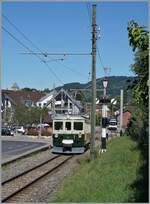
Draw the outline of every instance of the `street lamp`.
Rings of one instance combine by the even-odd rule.
[[[106,95],[106,89],[108,84],[108,80],[106,79],[103,80],[104,93],[104,98]]]

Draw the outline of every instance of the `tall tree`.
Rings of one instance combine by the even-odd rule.
[[[137,76],[137,82],[134,87],[134,97],[137,104],[142,108],[147,108],[148,106],[148,78],[149,58],[149,40],[148,31],[146,31],[144,26],[139,26],[138,23],[132,20],[128,24],[128,28],[127,26],[128,31],[129,41],[130,45],[135,53],[135,62],[132,66],[132,70]]]
[[[148,103],[149,99],[148,92],[148,81],[149,53],[149,40],[148,31],[146,31],[144,26],[139,26],[138,23],[132,20],[128,24],[128,33],[130,46],[133,48],[133,52],[135,53],[135,61],[133,65],[132,66],[132,70],[137,76],[136,83],[133,85],[134,97],[136,108],[135,112],[131,120],[129,130],[130,135],[133,135],[135,139],[138,139],[139,148],[141,151],[141,153],[143,164],[140,168],[139,175],[138,179],[137,179],[133,185],[134,190],[136,188],[135,194],[136,200],[134,201],[139,202],[148,202]]]

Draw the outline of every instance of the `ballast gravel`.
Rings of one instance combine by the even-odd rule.
[[[61,183],[64,179],[66,177],[72,174],[74,171],[79,165],[79,159],[85,156],[88,152],[84,153],[86,154],[75,156],[60,168],[53,173],[41,179],[30,187],[23,191],[23,193],[18,196],[14,197],[14,201],[12,198],[11,202],[13,203],[36,202],[49,202],[49,198],[55,193],[56,193]],[[13,163],[11,163],[4,167],[2,167],[2,181],[18,174],[50,158],[56,156],[51,153],[50,154],[50,150],[45,150],[47,151],[40,152],[36,154],[30,155],[29,157],[16,161]]]
[[[30,187],[28,188],[21,194],[13,200],[10,201],[13,203],[19,203],[30,202],[28,203],[42,202],[46,203],[50,202],[51,198],[56,194],[60,186],[60,185],[65,178],[73,174],[79,166],[80,164],[79,160],[83,158],[90,153],[89,152],[88,150],[87,152],[81,155],[77,155],[75,156],[70,160],[62,167],[57,170],[52,174],[48,175],[45,177],[41,179]],[[28,169],[33,167],[38,164],[45,161],[50,158],[56,156],[49,151],[51,150],[47,150],[45,151],[39,152],[22,159],[9,164],[8,165],[1,168],[2,172],[1,175],[2,181],[3,181],[16,175]],[[99,140],[99,135],[97,132],[96,136],[97,134],[96,146],[98,145],[99,146],[100,145]]]
[[[40,164],[40,163],[45,161],[51,157],[53,157],[52,152],[51,154],[50,150],[45,150],[47,151],[43,151],[36,153],[35,153],[19,160],[17,160],[9,164],[2,166],[1,171],[2,169],[1,174],[1,180],[3,181],[16,175],[22,173],[20,172],[24,172],[24,171],[29,169],[30,168],[34,167],[36,165]]]

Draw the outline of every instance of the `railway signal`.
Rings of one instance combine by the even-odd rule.
[[[108,110],[107,104],[110,103],[110,99],[108,97],[106,92],[108,84],[108,75],[110,71],[110,68],[106,68],[108,67],[104,68],[105,74],[105,75],[103,82],[103,86],[104,88],[103,92],[103,96],[100,100],[100,102],[102,105],[102,128],[101,143],[101,150],[102,154],[104,152],[106,152],[106,146],[107,130],[108,119],[107,116],[107,108]]]

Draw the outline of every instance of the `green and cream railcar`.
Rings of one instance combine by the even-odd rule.
[[[90,125],[88,120],[82,116],[80,115],[56,115],[53,119],[53,145],[52,152],[55,153],[82,153],[85,151],[89,144]]]

